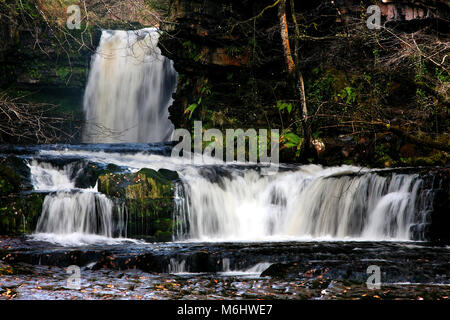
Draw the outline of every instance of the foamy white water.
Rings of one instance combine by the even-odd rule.
[[[44,233],[35,233],[31,235],[31,239],[38,241],[44,241],[64,246],[72,246],[95,245],[111,245],[129,242],[138,244],[143,242],[138,240],[123,238],[115,238],[107,237],[99,235],[82,233],[78,233],[74,233],[66,234]]]
[[[76,233],[94,234],[106,237],[112,237],[113,229],[113,223],[112,219],[113,209],[113,202],[104,195],[98,193],[86,191],[80,192],[70,192],[60,191],[54,194],[47,195],[44,200],[42,213],[38,222],[36,230],[39,233],[52,233],[62,235]]]
[[[83,134],[84,142],[95,143],[102,142],[106,143],[129,142],[160,142],[170,140],[173,130],[173,125],[169,119],[168,109],[173,100],[171,96],[176,87],[177,74],[173,66],[173,62],[162,55],[158,47],[159,31],[153,27],[140,30],[130,31],[115,30],[104,30],[96,53],[92,59],[90,72],[84,98],[84,107],[86,123]]]
[[[211,178],[214,174],[202,174],[186,176],[184,182],[184,196],[177,195],[177,207],[176,213],[178,238],[199,241],[229,241],[304,240],[394,240],[399,241],[420,240],[421,235],[413,236],[413,229],[426,220],[423,216],[429,212],[428,208],[420,206],[428,201],[419,201],[418,197],[427,197],[428,193],[420,194],[419,189],[423,181],[415,175],[404,175],[394,174],[390,177],[382,177],[370,172],[362,174],[348,175],[349,168],[332,168],[326,169],[316,166],[304,166],[293,172],[285,172],[272,176],[262,176],[254,170],[239,172],[235,171],[226,176]]]
[[[40,163],[36,160],[32,160],[28,165],[30,169],[31,175],[32,184],[34,189],[40,191],[44,191],[69,190],[74,188],[74,184],[71,178],[70,179],[73,168],[72,164],[66,165],[62,170],[48,163]]]
[[[258,263],[246,269],[240,270],[231,270],[231,269],[228,261],[228,265],[224,260],[223,262],[224,268],[224,271],[219,273],[224,276],[234,276],[255,277],[259,277],[263,271],[264,271],[272,265],[272,263],[266,262],[264,262]],[[227,259],[222,259],[225,260]]]
[[[176,241],[313,241],[354,240],[361,241],[384,240],[405,241],[422,239],[421,224],[427,221],[426,216],[431,210],[430,203],[426,198],[432,196],[429,192],[421,192],[422,180],[415,174],[387,174],[379,175],[380,170],[373,170],[352,166],[346,166],[325,168],[318,165],[306,165],[272,175],[261,175],[258,170],[244,167],[231,167],[225,163],[213,165],[194,165],[185,159],[140,153],[131,154],[65,150],[61,151],[41,151],[41,155],[69,157],[77,156],[97,162],[110,163],[128,167],[132,172],[144,168],[156,169],[165,168],[177,171],[183,181],[176,186],[174,198],[175,208],[173,215],[175,222],[174,236]],[[68,172],[59,172],[63,175]]]

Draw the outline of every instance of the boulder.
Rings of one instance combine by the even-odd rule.
[[[103,174],[98,177],[98,190],[115,200],[116,203],[124,208],[126,214],[127,226],[127,237],[139,238],[143,238],[149,241],[168,241],[172,240],[173,221],[172,218],[175,181],[179,179],[178,174],[172,171],[164,169],[157,171],[145,168],[135,173],[113,173],[111,172]]]

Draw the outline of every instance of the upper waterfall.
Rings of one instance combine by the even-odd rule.
[[[159,38],[159,31],[153,27],[134,31],[108,30],[103,31],[97,51],[92,58],[90,73],[84,97],[85,127],[83,133],[83,142],[94,143],[140,142],[144,143],[169,141],[171,137],[174,126],[168,118],[168,109],[173,100],[171,96],[176,89],[177,75],[172,61],[162,55],[160,50],[157,46]]]

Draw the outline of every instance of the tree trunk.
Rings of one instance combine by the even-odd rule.
[[[286,0],[281,0],[278,7],[278,14],[280,22],[280,30],[283,48],[284,50],[284,54],[289,74],[293,74],[295,71],[295,64],[292,55],[290,47],[288,27],[286,13]]]
[[[291,14],[295,27],[294,56],[296,61],[294,61],[290,46],[286,10],[286,0],[281,0],[278,9],[278,14],[280,22],[280,32],[283,46],[284,54],[287,66],[288,72],[295,86],[295,93],[298,97],[300,101],[300,105],[296,109],[301,122],[303,137],[304,138],[302,147],[301,160],[306,160],[310,157],[317,161],[317,153],[313,147],[311,129],[308,119],[308,111],[306,102],[306,98],[303,75],[298,67],[299,63],[298,53],[300,34],[299,27],[295,15],[294,0],[290,0],[291,10]]]

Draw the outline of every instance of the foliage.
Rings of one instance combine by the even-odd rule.
[[[290,115],[291,112],[293,107],[292,103],[287,103],[279,100],[278,102],[277,100],[277,106],[276,106],[280,112],[285,109],[287,110]]]
[[[191,104],[186,108],[184,112],[185,114],[189,114],[189,118],[190,120],[192,116],[196,109],[200,106],[202,106],[204,110],[206,107],[204,100],[210,95],[211,95],[211,90],[207,82],[207,80],[204,85],[200,90],[198,99],[196,103]]]
[[[284,133],[283,131],[280,137],[281,146],[281,150],[286,148],[290,148],[294,150],[297,157],[300,155],[301,149],[303,142],[303,138],[302,138],[296,134],[290,131],[285,131]]]

